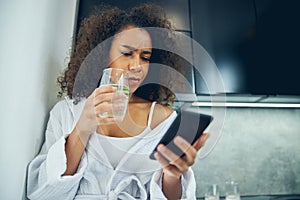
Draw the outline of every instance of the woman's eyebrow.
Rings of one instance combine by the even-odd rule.
[[[132,51],[136,51],[138,49],[131,46],[127,45],[122,45],[122,47],[124,47]]]
[[[137,48],[127,45],[123,45],[121,46],[130,50],[130,51],[134,51],[139,50]],[[142,53],[145,54],[150,54],[153,53],[149,50],[143,50]]]

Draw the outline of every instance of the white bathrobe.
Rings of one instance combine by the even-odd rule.
[[[160,164],[156,161],[149,159],[149,155],[168,128],[176,117],[175,111],[164,121],[151,131],[150,125],[155,104],[152,104],[148,120],[148,125],[140,137],[124,155],[116,166],[112,166],[109,160],[109,156],[100,145],[98,134],[92,134],[89,140],[77,171],[73,176],[62,176],[66,168],[65,139],[72,131],[79,117],[86,100],[82,100],[75,106],[70,99],[65,99],[57,103],[51,111],[45,135],[45,142],[40,153],[30,164],[28,168],[28,174],[27,193],[29,199],[48,200],[60,200],[82,199],[86,200],[99,199],[115,200],[120,199],[124,200],[137,199],[166,199],[161,188],[162,170]],[[182,198],[191,199],[196,199],[195,194],[195,181],[193,172],[190,168],[181,178],[182,188]]]

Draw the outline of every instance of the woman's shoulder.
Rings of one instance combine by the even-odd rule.
[[[63,99],[61,99],[56,102],[52,108],[50,112],[55,113],[67,110],[71,108],[72,106],[73,108],[73,101],[71,99],[67,98]]]
[[[168,106],[157,103],[156,104],[153,113],[153,115],[151,125],[151,129],[155,128],[158,125],[164,121],[175,111],[173,110]]]
[[[50,112],[50,114],[55,115],[66,115],[68,113],[73,113],[75,108],[77,107],[81,107],[82,105],[80,104],[84,104],[85,100],[83,99],[75,104],[74,105],[74,100],[69,98],[63,98],[65,99],[61,99],[55,103],[55,104],[52,108]]]

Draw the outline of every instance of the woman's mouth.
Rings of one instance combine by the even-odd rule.
[[[129,81],[130,86],[135,86],[139,84],[140,80],[140,78],[132,77],[131,78],[130,76]]]

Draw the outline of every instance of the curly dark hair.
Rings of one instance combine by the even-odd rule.
[[[171,30],[175,30],[170,21],[167,19],[163,9],[155,5],[149,4],[142,4],[142,5],[134,7],[129,10],[122,10],[116,7],[104,6],[99,7],[96,13],[83,20],[76,38],[75,47],[72,52],[68,66],[62,75],[57,80],[60,86],[60,90],[57,96],[62,97],[65,93],[69,98],[74,99],[75,104],[79,101],[81,97],[88,97],[98,85],[102,74],[101,68],[108,66],[108,52],[102,49],[110,49],[111,42],[107,42],[99,48],[99,44],[112,37],[123,30],[128,26],[132,26],[140,28],[149,27],[157,27]],[[173,102],[175,98],[175,94],[170,88],[159,84],[144,84],[134,94],[150,101],[157,101],[162,104],[169,104]],[[178,72],[183,73],[182,67],[176,55],[167,51],[153,48],[150,63],[150,70],[152,63],[159,63],[165,65],[170,66]],[[159,41],[155,41],[154,36],[149,33],[153,43],[163,43],[169,46],[175,44],[174,39],[169,34],[165,34]],[[167,75],[163,75],[165,80]]]

